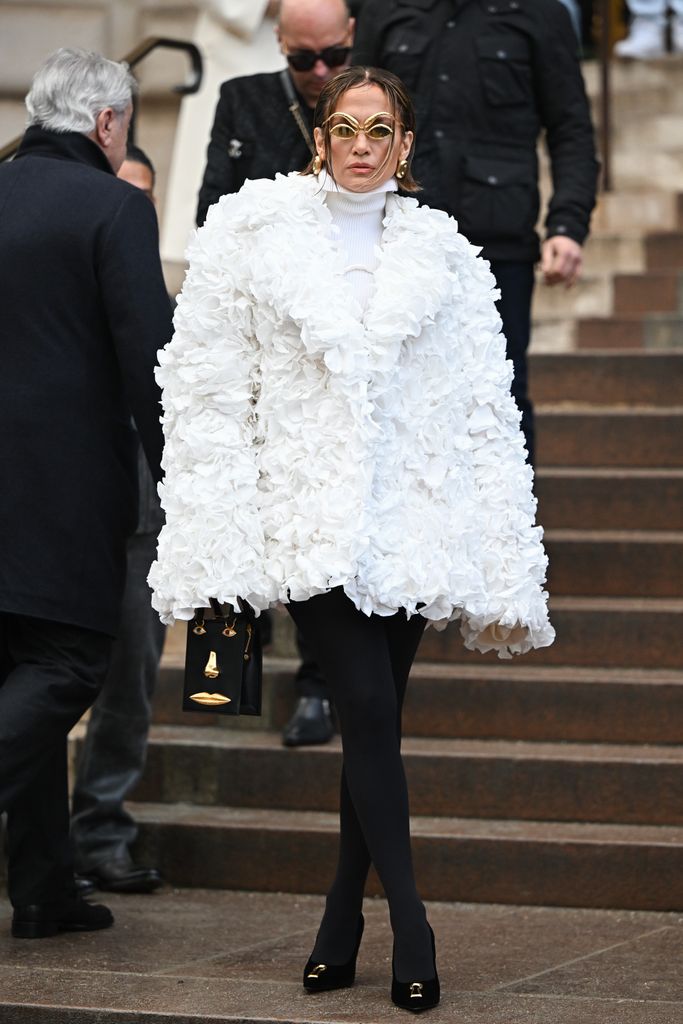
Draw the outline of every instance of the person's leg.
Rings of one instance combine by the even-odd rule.
[[[8,887],[14,903],[30,895],[32,902],[54,901],[62,894],[54,892],[56,886],[73,887],[68,838],[68,806],[66,790],[66,736],[95,698],[105,676],[112,642],[110,637],[79,627],[16,615],[0,615],[0,646],[3,668],[0,683],[0,810],[8,811],[8,843],[10,854]]]
[[[8,856],[8,894],[13,907],[20,907],[53,901],[62,895],[73,891],[73,869],[69,838],[68,788],[67,771],[67,741],[65,736],[54,748],[52,755],[45,763],[41,771],[8,808],[7,850]]]
[[[521,428],[525,436],[529,463],[534,466],[534,424],[533,407],[528,392],[527,352],[531,333],[531,306],[534,283],[534,268],[532,262],[524,261],[492,260],[491,268],[501,293],[497,306],[501,317],[506,341],[507,357],[513,362],[514,374],[511,392],[522,415]]]
[[[103,688],[92,710],[80,757],[73,795],[71,832],[76,868],[79,873],[86,874],[104,862],[128,861],[130,846],[137,836],[137,826],[122,804],[140,778],[144,768],[151,715],[151,703],[164,641],[165,629],[151,606],[151,595],[146,580],[156,549],[156,536],[152,534],[135,534],[128,542],[127,575],[119,634],[114,644],[110,666]]]
[[[347,945],[337,948],[340,940],[335,923],[339,916],[337,908],[360,907],[371,862],[370,854],[349,791],[345,769],[342,765],[340,792],[340,833],[337,871],[328,895],[327,905],[328,911],[323,919],[313,956],[318,956],[323,949],[332,949],[340,958]],[[400,746],[402,709],[410,670],[426,624],[420,616],[413,616],[410,620],[401,612],[394,616],[383,618],[382,622],[388,642],[396,696],[396,733]]]
[[[408,796],[397,731],[398,703],[387,634],[381,616],[368,617],[357,611],[339,588],[329,593],[287,606],[295,622],[306,636],[331,687],[341,727],[345,772],[349,793],[369,851],[387,895],[395,941],[396,972],[401,981],[433,975],[431,940],[423,907],[415,887],[410,846]],[[325,933],[339,938],[335,950],[316,948],[315,955],[329,962],[342,962],[351,955],[357,929],[362,892],[327,907]]]
[[[301,660],[295,679],[295,686],[297,693],[297,700],[293,713],[284,727],[282,739],[285,746],[293,747],[326,743],[331,739],[334,733],[331,711],[330,689],[304,637],[297,631],[297,645]]]

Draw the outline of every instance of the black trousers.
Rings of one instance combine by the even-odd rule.
[[[8,892],[13,906],[56,900],[74,887],[70,846],[67,768],[67,735],[94,700],[105,678],[113,638],[76,626],[0,612],[0,811],[7,811],[8,867]]]
[[[344,757],[341,785],[339,861],[334,885],[340,898],[341,914],[347,910],[357,918],[369,865],[373,861],[387,896],[395,932],[415,914],[418,899],[413,876],[410,842],[408,792],[400,750],[401,713],[409,672],[426,622],[418,615],[408,620],[403,612],[387,617],[360,613],[339,587],[330,592],[287,606],[329,683],[339,719]]]
[[[531,331],[531,307],[534,284],[534,264],[528,261],[492,260],[491,268],[501,293],[497,307],[501,316],[506,342],[506,352],[514,367],[514,376],[511,392],[522,415],[521,428],[525,436],[529,463],[534,466],[535,444],[533,407],[528,392],[527,350],[529,346]]]
[[[127,573],[119,632],[113,646],[109,670],[100,693],[92,709],[80,758],[73,791],[71,833],[76,870],[85,873],[104,861],[127,857],[138,830],[135,822],[124,806],[124,801],[141,777],[144,768],[151,715],[151,703],[165,636],[165,629],[151,605],[151,593],[146,579],[157,548],[157,533],[138,533],[129,538],[127,545]]]

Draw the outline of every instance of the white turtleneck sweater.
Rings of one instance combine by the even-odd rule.
[[[344,272],[364,313],[367,308],[374,286],[374,273],[378,260],[378,249],[382,235],[387,193],[397,190],[397,181],[393,178],[369,192],[353,192],[338,185],[324,173],[319,176],[320,185],[325,193],[325,202],[332,216],[334,230],[342,250],[346,254],[347,265]]]

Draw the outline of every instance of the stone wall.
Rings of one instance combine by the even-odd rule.
[[[23,130],[25,115],[23,100],[35,70],[50,52],[60,46],[76,46],[96,50],[119,60],[142,39],[153,34],[192,39],[197,5],[190,0],[60,0],[0,0],[0,146]],[[181,55],[167,52],[154,54],[140,67],[141,98],[157,102],[168,96],[171,86],[184,80],[188,63]]]

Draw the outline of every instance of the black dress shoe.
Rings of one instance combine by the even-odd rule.
[[[96,904],[91,904],[79,897],[73,897],[54,902],[29,905],[14,908],[12,924],[12,936],[19,938],[41,938],[53,936],[60,932],[89,931],[110,927],[114,922],[113,916],[107,907]]]
[[[282,739],[283,744],[290,747],[308,745],[324,744],[329,741],[334,733],[330,704],[327,699],[316,697],[302,697],[298,700],[294,713],[285,727]]]
[[[96,890],[96,886],[92,880],[76,873],[74,880],[75,888],[75,893],[77,897],[84,898],[93,894]]]
[[[357,958],[364,928],[364,918],[362,914],[360,916],[355,950],[351,958],[345,964],[337,965],[317,962],[313,957],[309,959],[304,970],[303,981],[304,988],[310,992],[320,992],[349,987],[354,984]]]
[[[80,872],[81,876],[92,883],[97,888],[104,891],[123,893],[149,893],[160,887],[163,883],[163,879],[157,869],[137,866],[129,858],[118,858],[98,863],[96,867]]]
[[[436,967],[435,941],[432,929],[428,926],[430,931],[434,966],[434,977],[427,980],[418,980],[411,982],[399,982],[396,977],[394,964],[392,956],[392,977],[391,998],[394,1004],[401,1008],[414,1012],[418,1012],[430,1009],[438,1005],[440,998],[440,985]]]

